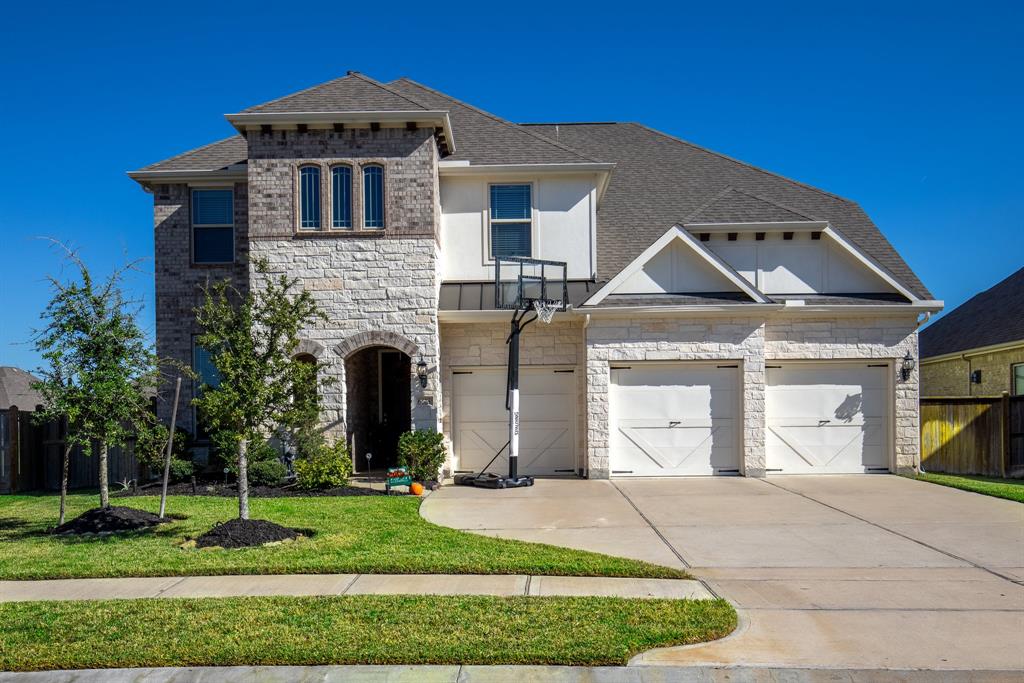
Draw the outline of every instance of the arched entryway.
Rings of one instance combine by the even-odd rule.
[[[355,469],[358,473],[367,469],[366,453],[372,453],[371,467],[375,470],[395,465],[397,461],[397,445],[400,435],[411,428],[411,398],[412,358],[407,352],[391,346],[373,345],[352,352],[345,358],[346,400],[346,423],[349,442],[353,450]]]

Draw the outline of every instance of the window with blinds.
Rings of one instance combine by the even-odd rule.
[[[193,264],[231,263],[234,259],[233,224],[233,191],[229,189],[194,189],[191,193],[192,248]]]
[[[315,166],[305,166],[300,169],[300,229],[307,230],[320,230],[321,224],[320,169]]]
[[[331,170],[332,184],[332,227],[336,229],[352,229],[352,175],[351,168],[347,166],[336,166]]]
[[[384,228],[384,168],[378,165],[368,165],[363,168],[363,176],[364,228]]]
[[[527,184],[501,184],[490,186],[490,230],[491,256],[513,256],[530,257],[532,252],[532,209],[531,186]]]

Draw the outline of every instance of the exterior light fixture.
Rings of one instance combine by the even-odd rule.
[[[427,371],[427,365],[421,356],[416,365],[416,375],[422,388],[426,388],[428,380]]]
[[[907,381],[909,378],[916,365],[916,362],[909,350],[902,360],[900,370],[901,376],[903,381]]]

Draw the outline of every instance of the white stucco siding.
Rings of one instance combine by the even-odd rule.
[[[532,257],[568,262],[568,278],[580,279],[591,278],[594,272],[594,242],[596,211],[596,178],[591,175],[531,177],[441,176],[440,183],[442,278],[447,281],[470,280],[492,280],[494,276],[489,250],[489,185],[496,183],[530,183],[532,187]]]

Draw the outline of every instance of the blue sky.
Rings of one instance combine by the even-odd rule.
[[[61,271],[59,256],[34,236],[50,236],[73,243],[99,274],[127,259],[153,255],[151,199],[124,172],[233,133],[221,115],[336,77],[353,68],[383,81],[406,75],[514,121],[637,121],[860,202],[935,295],[951,308],[1022,266],[1024,115],[1024,6],[1020,3],[844,3],[727,3],[687,6],[619,5],[517,2],[513,7],[476,3],[249,3],[15,3],[5,9],[0,34],[0,120],[4,135],[0,168],[0,298],[0,365],[37,366],[29,340],[48,295],[44,275]],[[147,306],[142,321],[152,331],[152,276],[139,273],[129,284]]]

